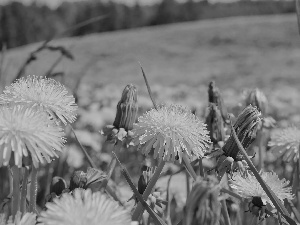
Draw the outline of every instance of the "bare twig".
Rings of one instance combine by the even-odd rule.
[[[48,44],[50,42],[55,38],[61,37],[63,35],[69,32],[70,31],[75,30],[79,28],[83,27],[87,25],[101,20],[107,17],[107,15],[103,15],[95,17],[92,18],[77,24],[71,27],[66,29],[59,33],[57,33],[53,35],[49,38],[44,41],[38,48],[30,53],[28,57],[24,62],[20,68],[15,78],[15,80],[21,78],[24,73],[27,66],[33,61],[37,59],[37,53],[38,53],[45,49],[53,50],[55,50],[53,49],[62,51],[62,49],[53,47],[49,47]]]

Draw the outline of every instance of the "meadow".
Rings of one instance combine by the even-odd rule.
[[[245,106],[246,91],[255,88],[262,89],[268,100],[268,113],[264,116],[272,116],[276,121],[276,129],[299,123],[300,99],[300,40],[296,14],[282,15],[243,17],[210,20],[198,22],[191,22],[98,34],[94,34],[75,38],[63,38],[50,42],[54,45],[63,46],[73,54],[74,60],[63,58],[55,67],[53,71],[63,74],[54,78],[66,85],[70,92],[76,91],[78,110],[78,117],[73,127],[79,141],[87,150],[97,167],[106,170],[113,157],[110,152],[113,148],[99,132],[107,125],[113,123],[117,111],[116,107],[125,86],[132,83],[138,88],[138,116],[153,107],[142,74],[139,61],[145,71],[156,102],[169,104],[176,103],[187,107],[201,119],[205,121],[208,102],[208,85],[213,79],[221,92],[227,111],[237,117]],[[68,180],[76,169],[86,171],[88,164],[72,132],[66,128],[68,134],[66,147],[60,158],[40,171],[40,184],[38,198],[38,205],[43,206],[44,197],[50,190],[43,186],[43,182],[49,182],[50,175],[58,175]],[[0,89],[12,82],[20,67],[28,55],[41,44],[37,43],[7,51],[4,55]],[[187,196],[187,189],[194,183],[189,179],[190,185],[179,185],[186,181],[187,174],[183,172],[173,176],[170,186],[171,195],[175,198],[170,218],[174,224],[179,224]],[[27,66],[24,74],[43,76],[60,56],[57,52],[44,52],[38,55],[38,59]],[[141,166],[145,159],[141,154],[133,149],[128,152],[119,152],[118,156],[133,178],[134,183],[138,182]],[[133,195],[120,170],[116,169],[113,175],[114,182],[109,183],[126,206],[131,209],[135,202],[125,202]],[[283,165],[269,152],[265,152],[266,170],[276,170],[280,177],[284,176],[288,179],[292,179],[292,164]],[[242,215],[242,219],[233,218],[235,214],[230,215],[233,224],[255,224],[249,221],[252,215],[236,210]],[[180,164],[167,163],[164,170],[170,173],[179,170]],[[165,188],[168,182],[169,175],[158,180],[157,186]],[[2,183],[0,187],[2,200],[8,193],[7,184]],[[205,170],[213,168],[212,162],[203,160]],[[267,219],[267,224],[275,224],[276,219]],[[6,179],[6,171],[0,169],[0,175]],[[229,225],[225,218],[219,223]],[[234,201],[232,208],[236,207]]]

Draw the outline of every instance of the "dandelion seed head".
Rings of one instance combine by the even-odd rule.
[[[287,162],[293,160],[296,162],[299,158],[300,133],[300,129],[299,128],[295,126],[290,126],[292,127],[289,127],[273,133],[271,136],[271,140],[268,144],[271,148],[272,153],[276,155],[278,157],[283,157],[283,160]]]
[[[8,166],[12,153],[14,153],[14,164],[21,168],[22,164],[22,158],[30,156],[35,167],[38,167],[39,162],[43,163],[51,161],[51,157],[58,157],[55,150],[61,151],[64,142],[65,142],[63,129],[55,124],[54,121],[49,120],[48,115],[44,112],[31,107],[29,108],[23,105],[15,105],[11,106],[0,106],[0,166]]]
[[[49,202],[46,204],[47,210],[41,212],[38,222],[40,222],[45,225],[50,225],[54,224],[59,225],[83,225],[87,224],[92,225],[97,225],[101,224],[110,225],[130,225],[131,221],[130,214],[124,209],[116,202],[108,197],[104,194],[100,192],[92,193],[90,189],[86,190],[80,189],[75,189],[72,195],[68,193],[64,193],[60,198],[55,198],[53,202]]]
[[[274,208],[273,204],[253,174],[250,174],[246,177],[242,177],[242,175],[236,172],[230,183],[231,188],[235,190],[239,194],[243,197],[247,199],[251,199],[254,197],[261,197],[263,204],[270,203]],[[291,187],[288,187],[289,181],[284,179],[280,180],[278,176],[275,172],[259,172],[262,178],[271,189],[278,198],[282,201],[285,199],[291,199],[295,198],[291,192],[292,191]]]
[[[134,124],[133,134],[133,141],[134,145],[138,145],[138,149],[141,149],[146,156],[151,150],[153,146],[154,150],[154,158],[158,157],[166,161],[174,161],[176,156],[178,156],[181,163],[183,152],[186,152],[188,156],[194,155],[198,157],[203,157],[204,153],[210,144],[209,134],[204,123],[203,123],[190,111],[179,105],[173,105],[169,106],[161,106],[157,109],[152,109],[143,115],[138,119],[138,123]]]
[[[59,118],[64,124],[67,124],[67,121],[71,123],[76,120],[76,116],[77,106],[75,102],[75,98],[71,95],[68,95],[67,89],[61,84],[53,79],[49,78],[34,76],[27,76],[27,78],[21,78],[9,86],[8,85],[0,96],[0,104],[16,103],[23,104],[31,105],[39,108],[46,111],[55,118]]]

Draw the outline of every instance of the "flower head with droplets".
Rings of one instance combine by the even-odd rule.
[[[138,119],[138,123],[134,124],[133,134],[133,141],[134,145],[138,145],[138,149],[141,149],[146,156],[151,150],[153,146],[154,150],[154,158],[158,157],[166,161],[174,161],[176,156],[178,156],[181,163],[183,153],[186,152],[188,156],[194,155],[198,157],[203,157],[204,153],[209,146],[210,142],[206,125],[199,120],[195,115],[185,108],[179,105],[173,105],[169,106],[161,106],[157,109],[152,109],[140,117]]]
[[[74,98],[72,95],[68,95],[67,89],[61,84],[53,79],[41,77],[33,76],[28,76],[26,79],[24,78],[19,79],[11,85],[6,87],[3,94],[0,95],[0,104],[14,103],[23,104],[29,104],[33,106],[41,108],[55,118],[59,118],[64,124],[67,124],[67,121],[71,123],[75,121],[76,117],[77,106]]]
[[[14,164],[21,168],[23,158],[30,156],[35,167],[38,167],[39,162],[44,163],[45,161],[50,162],[52,157],[59,157],[54,150],[61,151],[64,142],[65,142],[63,129],[55,124],[54,121],[50,120],[47,114],[44,112],[31,107],[29,108],[23,105],[14,105],[10,106],[0,106],[0,166],[8,166],[12,153],[14,153]]]
[[[6,215],[4,214],[0,214],[0,225],[35,225],[36,223],[36,214],[30,213],[25,213],[22,217],[22,213],[21,212],[17,212],[14,221],[11,215],[7,222],[6,219]]]
[[[82,224],[97,225],[101,224],[110,225],[130,225],[131,221],[130,213],[129,213],[124,209],[116,202],[108,197],[104,194],[100,192],[92,193],[90,189],[86,190],[80,189],[74,189],[73,195],[68,193],[64,193],[60,198],[55,198],[50,204],[50,202],[46,204],[47,210],[41,212],[39,219],[37,220],[45,225],[50,225],[54,224],[59,225],[72,225],[77,224],[84,225]]]
[[[231,188],[235,190],[239,194],[243,197],[247,199],[251,199],[254,197],[260,197],[263,203],[263,204],[270,203],[274,207],[271,201],[253,174],[249,174],[245,179],[240,173],[235,173],[230,183]],[[278,176],[275,172],[260,172],[260,175],[265,182],[279,199],[282,201],[285,199],[293,199],[294,197],[291,191],[293,190],[288,186],[290,182],[284,179],[280,180]]]
[[[273,133],[271,136],[271,140],[268,144],[271,148],[272,153],[276,155],[278,157],[283,157],[283,160],[287,162],[293,160],[296,162],[299,158],[300,133],[300,129],[297,127],[293,126],[278,131]]]

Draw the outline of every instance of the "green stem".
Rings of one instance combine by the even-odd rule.
[[[97,168],[95,164],[92,160],[90,156],[88,154],[86,150],[82,145],[78,139],[74,130],[72,126],[69,124],[69,126],[71,129],[74,135],[76,140],[80,147],[80,148],[84,154],[87,159],[88,162],[92,168]]]
[[[192,166],[191,165],[191,164],[185,152],[183,155],[183,164],[186,169],[186,170],[189,174],[194,180],[195,182],[197,178],[197,175]]]
[[[190,186],[189,177],[190,177],[188,172],[187,171],[185,172],[186,178],[186,187],[187,191],[186,189],[187,198],[188,198],[190,191]]]
[[[27,188],[29,173],[29,167],[26,166],[24,169],[25,169],[23,177],[22,185],[21,196],[21,202],[20,207],[22,215],[24,213],[26,213],[26,206]]]
[[[202,178],[203,177],[205,176],[204,172],[203,161],[202,163],[202,158],[200,158],[198,159],[199,163],[199,174]]]
[[[222,207],[222,211],[224,218],[225,225],[231,225],[231,224],[227,208],[227,206],[224,198],[223,200],[221,200]]]
[[[15,165],[10,169],[12,170],[13,180],[13,187],[12,204],[12,214],[13,218],[20,209],[20,169],[16,166]]]
[[[152,190],[154,187],[158,179],[159,178],[165,164],[165,161],[163,160],[162,159],[158,166],[153,175],[153,176],[150,181],[144,193],[143,194],[143,199],[146,200],[147,200],[149,195],[151,194]],[[139,221],[140,216],[142,215],[144,210],[142,205],[141,202],[139,202],[137,207],[134,212],[132,216],[132,220],[135,221]]]
[[[259,162],[258,169],[259,171],[264,169],[264,147],[263,143],[264,139],[264,134],[263,129],[261,129],[258,134],[259,136]]]
[[[31,177],[30,194],[29,211],[30,212],[36,213],[36,205],[37,189],[37,181],[38,169],[33,166],[32,167]]]

